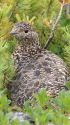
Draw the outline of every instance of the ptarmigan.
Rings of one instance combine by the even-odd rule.
[[[37,34],[35,30],[32,26],[32,25],[26,22],[17,22],[14,26],[11,32],[11,34],[13,34],[19,42],[17,46],[13,55],[15,62],[15,66],[17,67],[18,71],[17,75],[16,76],[13,80],[11,84],[10,83],[11,89],[11,96],[12,104],[19,105],[17,106],[23,107],[24,100],[25,101],[33,99],[32,94],[36,93],[42,88],[46,88],[47,95],[48,94],[50,94],[54,96],[54,97],[58,94],[60,90],[65,89],[66,89],[64,82],[65,83],[67,78],[66,67],[66,66],[62,59],[60,58],[56,55],[52,53],[51,52],[44,49],[41,49],[39,42],[38,34]]]

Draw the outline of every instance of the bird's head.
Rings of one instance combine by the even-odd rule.
[[[26,22],[19,22],[15,23],[15,24],[11,32],[9,33],[15,36],[17,40],[23,43],[27,43],[25,44],[32,42],[30,43],[35,42],[35,43],[39,42],[38,34],[37,34],[35,30],[32,26],[32,25]]]

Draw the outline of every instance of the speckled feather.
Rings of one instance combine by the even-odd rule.
[[[17,68],[18,72],[16,76],[14,78],[10,84],[11,97],[12,103],[13,104],[17,105],[21,107],[23,107],[24,100],[25,101],[33,99],[32,94],[36,93],[42,88],[46,88],[46,91],[48,95],[58,96],[57,95],[61,89],[67,89],[64,83],[66,82],[67,78],[67,71],[66,66],[62,59],[58,57],[58,56],[54,54],[49,51],[45,50],[40,47],[38,35],[33,27],[29,24],[25,22],[17,22],[11,32],[11,34],[14,34],[17,39],[19,42],[19,43],[16,48],[15,52],[13,54],[14,59],[16,68]]]

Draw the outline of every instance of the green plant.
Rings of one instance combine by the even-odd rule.
[[[9,121],[9,120],[12,116],[12,112],[8,112],[8,107],[11,101],[6,98],[8,97],[5,96],[3,91],[1,91],[0,94],[0,125],[8,125]]]
[[[68,114],[70,113],[70,91],[65,92],[64,90],[61,91],[58,96],[60,97],[53,99],[51,98],[53,97],[49,97],[46,95],[46,91],[47,90],[43,89],[35,95],[32,95],[35,97],[36,101],[28,102],[30,101],[25,102],[24,105],[26,113],[28,113],[28,115],[35,123],[35,125],[41,125],[39,124],[43,125],[47,125],[50,121],[55,125],[57,124],[57,125],[61,124],[59,125],[69,125],[69,123],[67,115]],[[55,109],[53,105],[53,103],[49,104],[48,100],[51,99],[53,100],[51,101],[54,102],[56,108],[57,106],[59,110]],[[29,106],[32,104],[33,104],[33,107]],[[35,108],[34,106],[35,104]]]
[[[20,123],[20,119],[18,118],[14,119],[16,120],[11,120],[11,119],[13,116],[12,106],[11,108],[9,105],[11,102],[11,100],[7,99],[6,94],[5,96],[4,91],[0,91],[0,125],[18,125]]]
[[[28,101],[24,103],[25,110],[24,110],[32,120],[33,121],[35,122],[35,125],[49,125],[47,124],[51,122],[53,125],[57,125],[55,124],[60,125],[58,124],[63,125],[69,125],[70,123],[68,119],[68,115],[70,114],[70,90],[66,91],[63,90],[59,93],[58,98],[52,99],[53,98],[50,96],[49,98],[46,94],[46,90],[45,89],[41,89],[41,91],[40,91],[36,94],[32,95],[35,97],[35,101]],[[3,91],[1,91],[0,94],[0,124],[3,125],[9,125],[7,124],[13,125],[17,125],[21,122],[20,121],[18,118],[14,120],[11,121],[10,119],[11,119],[13,115],[12,109],[13,108],[9,107],[9,105],[11,101],[7,99],[7,97],[5,96]],[[25,121],[20,125],[30,125],[30,124],[27,120]],[[70,87],[70,82],[69,84],[67,81],[66,85],[69,89]],[[49,99],[51,99],[53,100],[51,101],[55,103],[50,103],[49,104]],[[57,106],[57,110],[56,108]],[[56,105],[53,105],[54,104]]]
[[[69,67],[70,70],[70,26],[68,25],[64,27],[62,27],[62,29],[64,32],[64,40],[66,41],[63,41],[67,43],[66,44],[63,49],[64,53],[64,58]]]
[[[13,59],[10,52],[11,51],[11,47],[9,52],[9,48],[8,44],[4,42],[0,42],[0,89],[5,88],[6,88],[7,83],[11,80],[11,77],[12,79],[15,74],[15,70],[13,65],[14,63]]]

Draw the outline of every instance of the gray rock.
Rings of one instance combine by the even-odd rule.
[[[11,121],[17,119],[18,117],[20,121],[19,125],[23,125],[21,124],[26,120],[27,120],[33,125],[34,125],[32,120],[29,118],[27,114],[20,112],[13,112],[13,118],[12,116]]]

